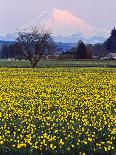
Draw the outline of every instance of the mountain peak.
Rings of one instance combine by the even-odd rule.
[[[96,28],[92,26],[86,21],[78,17],[73,15],[69,10],[62,10],[54,8],[51,12],[48,12],[44,11],[43,13],[28,24],[28,28],[27,27],[24,29],[28,29],[29,27],[41,27],[41,26],[52,30],[54,36],[61,36],[59,35],[66,36],[70,36],[74,34],[80,34],[80,33],[86,37],[91,37],[99,33],[107,33],[104,30]]]
[[[79,38],[79,40],[84,38],[87,39],[91,38],[95,36],[101,36],[106,37],[106,34],[108,34],[106,30],[100,29],[90,25],[88,22],[74,15],[73,14],[73,13],[68,10],[62,10],[55,8],[53,10],[49,12],[45,11],[43,12],[33,20],[28,23],[27,23],[20,28],[19,27],[19,31],[24,30],[29,31],[34,27],[40,28],[43,27],[52,31],[53,36],[56,38],[64,38],[63,40],[65,40],[65,38],[68,38],[73,41],[73,40],[77,40],[77,42],[79,41],[75,38]],[[59,41],[60,41],[60,39],[56,40]]]
[[[53,12],[54,15],[59,15],[57,16],[65,15],[63,16],[68,15],[72,15],[70,11],[68,10],[62,10],[55,8],[54,8],[52,12]]]

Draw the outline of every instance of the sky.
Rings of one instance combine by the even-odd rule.
[[[78,17],[85,20],[93,26],[100,28],[104,28],[109,30],[116,26],[116,0],[0,0],[0,34],[3,33],[7,33],[12,32],[21,26],[27,23],[28,23],[41,14],[41,12],[46,11],[50,11],[54,8],[60,9],[64,9],[69,10],[73,14]]]

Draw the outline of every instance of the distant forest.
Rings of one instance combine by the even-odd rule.
[[[104,57],[109,53],[116,53],[116,30],[114,26],[114,29],[112,29],[110,36],[104,43],[92,44],[84,44],[83,41],[80,41],[76,44],[72,43],[56,43],[57,48],[56,55],[59,55],[59,58],[79,59],[91,59],[95,57],[99,58]],[[17,42],[13,42],[7,41],[8,42],[2,41],[0,41],[0,58],[5,59],[12,58],[19,59],[24,59],[22,49],[18,43]]]
[[[116,30],[114,26],[114,29],[112,29],[110,37],[103,43],[93,44],[86,44],[86,45],[81,41],[78,42],[77,46],[70,49],[69,51],[63,53],[61,54],[65,56],[63,57],[72,57],[73,60],[73,58],[78,59],[86,59],[99,58],[107,56],[108,53],[116,53]]]

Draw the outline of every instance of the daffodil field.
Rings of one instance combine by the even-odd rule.
[[[27,68],[0,68],[0,155],[23,155],[72,155],[78,155],[113,154],[116,150],[115,138],[116,134],[116,68],[77,68],[69,67],[55,68],[39,68],[35,69]]]

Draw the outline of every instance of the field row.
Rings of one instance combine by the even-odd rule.
[[[116,127],[115,129],[116,117],[115,115],[116,111],[116,69],[100,68],[73,68],[49,68],[27,69],[15,69],[1,68],[0,71],[0,154],[25,154],[23,155],[31,154],[53,154],[76,155],[80,154],[87,155],[93,155],[96,153],[100,154],[112,153],[116,148],[115,141]]]
[[[52,61],[48,60],[41,60],[40,62],[39,60],[37,67],[107,67],[112,68],[110,67],[116,68],[116,61],[114,60],[103,60],[105,61],[101,60],[103,61],[97,60],[71,60],[73,61],[69,60],[65,61],[51,60]],[[10,60],[1,59],[0,62],[0,67],[20,67],[25,68],[23,67],[27,68],[32,66],[31,65],[29,61],[23,60],[19,61],[21,60],[16,60],[8,59]]]

